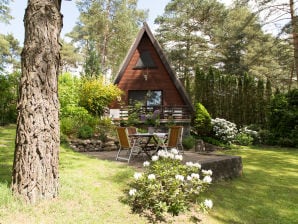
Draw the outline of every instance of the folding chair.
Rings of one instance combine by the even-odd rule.
[[[169,148],[176,148],[178,150],[179,143],[181,140],[182,130],[181,126],[171,126],[168,133],[168,137],[165,141],[161,141],[161,145],[160,143],[157,147],[157,151],[159,147],[160,147],[166,150]]]
[[[136,139],[129,139],[128,135],[128,131],[127,128],[123,127],[117,127],[117,134],[119,141],[119,149],[116,156],[116,160],[124,160],[128,162],[129,164],[132,155],[134,154],[138,154],[139,153],[141,149],[136,143],[137,143]]]
[[[137,133],[137,128],[135,127],[127,127],[128,135],[135,134]]]
[[[180,132],[179,141],[178,142],[177,149],[182,152],[183,155],[184,153],[184,148],[182,143],[183,139],[183,126],[177,126],[180,127]]]

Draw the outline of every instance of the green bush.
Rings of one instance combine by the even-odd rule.
[[[141,214],[145,214],[149,212],[151,220],[158,221],[163,220],[164,222],[165,213],[169,213],[174,216],[178,215],[198,203],[200,193],[206,190],[212,180],[212,171],[201,170],[201,165],[197,163],[188,162],[184,165],[181,161],[183,155],[179,155],[177,149],[173,149],[169,152],[162,150],[158,152],[158,155],[152,157],[152,162],[144,162],[145,169],[144,173],[134,173],[134,180],[129,185],[130,189],[126,190],[126,196],[125,200],[131,207],[133,212]],[[206,209],[212,207],[212,201],[206,199],[204,203],[200,203],[201,208]]]
[[[206,137],[202,137],[203,141],[208,143],[214,145],[225,148],[229,148],[229,145],[227,145],[218,140],[214,138],[205,136]]]
[[[211,130],[212,126],[211,125],[211,117],[207,110],[201,103],[197,103],[195,106],[195,114],[194,123],[194,127],[196,131],[199,136],[205,136],[209,134]]]
[[[94,137],[93,136],[94,132],[93,128],[88,125],[83,125],[85,126],[80,127],[78,131],[78,137],[82,139],[86,139]]]
[[[286,138],[279,138],[277,142],[278,145],[284,147],[294,147],[296,146],[295,143],[294,139],[288,138],[284,137]]]
[[[277,144],[283,146],[289,146],[294,147],[298,144],[297,142],[298,134],[297,128],[298,130],[298,89],[294,89],[286,94],[279,93],[275,94],[274,98],[271,101],[270,105],[269,126],[269,131],[273,134],[275,141],[272,143]]]
[[[60,133],[60,142],[61,144],[66,143],[68,143],[68,139],[66,135],[61,132]]]
[[[195,141],[196,141],[194,137],[191,135],[187,135],[189,136],[185,136],[182,141],[182,146],[183,144],[184,149],[188,150],[193,148],[195,145]]]
[[[61,133],[66,135],[68,136],[72,135],[76,133],[76,125],[73,118],[69,117],[64,117],[66,118],[61,118],[60,123],[60,131]]]
[[[94,115],[95,116],[99,116],[103,115],[105,108],[109,106],[110,102],[111,103],[119,97],[121,96],[122,92],[116,85],[110,84],[106,84],[104,79],[101,76],[100,78],[96,78],[84,79],[82,83],[81,87],[79,91],[79,105],[83,107],[88,110],[88,112]]]
[[[245,146],[252,145],[254,138],[249,135],[245,133],[238,133],[236,136],[235,141],[234,139],[234,143],[238,144],[239,145]]]

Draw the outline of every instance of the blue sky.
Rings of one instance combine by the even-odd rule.
[[[23,45],[24,37],[24,30],[23,19],[27,2],[28,1],[22,0],[15,0],[11,5],[11,13],[14,18],[14,20],[8,25],[0,23],[0,33],[4,34],[11,33],[19,40],[21,45]],[[75,24],[79,15],[78,11],[75,4],[74,0],[70,1],[62,1],[62,7],[61,11],[64,16],[63,27],[61,34],[63,37],[67,33],[71,31]],[[153,24],[154,20],[158,15],[162,15],[166,4],[171,0],[138,0],[138,9],[149,9],[149,17],[147,22],[153,31],[155,27]]]

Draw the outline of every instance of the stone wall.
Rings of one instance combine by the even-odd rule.
[[[243,167],[242,162],[242,158],[239,156],[233,156],[219,155],[213,154],[214,158],[210,160],[203,161],[201,164],[202,168],[206,170],[211,169],[213,172],[212,178],[215,180],[230,179],[242,176],[242,172]]]
[[[90,139],[85,140],[79,139],[73,139],[69,141],[69,143],[70,147],[79,152],[85,152],[104,151],[113,151],[118,149],[118,140],[113,138],[109,138],[104,142],[100,140]]]

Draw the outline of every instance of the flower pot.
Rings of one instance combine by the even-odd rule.
[[[148,132],[149,134],[153,134],[155,130],[155,128],[153,127],[148,127]]]

